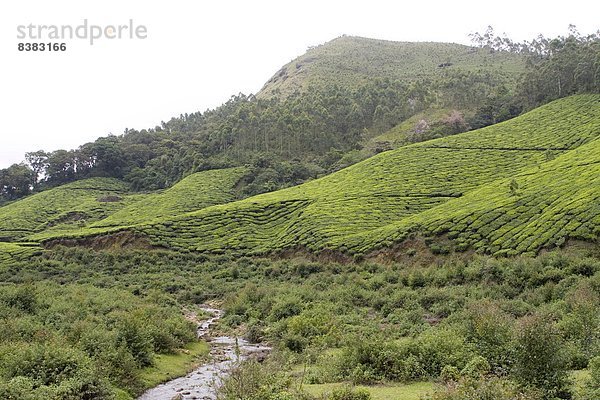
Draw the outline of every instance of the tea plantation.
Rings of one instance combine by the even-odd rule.
[[[136,232],[148,236],[154,244],[171,248],[215,252],[231,249],[254,254],[299,247],[317,251],[329,249],[363,254],[403,239],[422,228],[424,234],[440,234],[453,228],[451,238],[456,238],[458,249],[474,248],[492,252],[535,252],[543,247],[560,244],[569,238],[596,239],[597,232],[571,220],[570,216],[581,215],[582,223],[598,217],[598,210],[594,202],[598,192],[593,168],[597,159],[600,130],[600,96],[586,95],[556,101],[513,120],[480,130],[409,146],[382,154],[321,179],[296,187],[228,204],[211,207],[149,225],[135,227]],[[471,227],[469,211],[476,207],[481,217],[478,223]],[[499,209],[498,196],[514,205],[510,210]],[[555,228],[548,230],[546,224],[559,221]],[[465,216],[451,217],[451,211]],[[504,212],[508,214],[502,219],[496,214]],[[512,180],[517,187],[510,188]]]
[[[170,189],[158,193],[127,195],[118,180],[94,179],[57,188],[0,208],[2,235],[14,240],[50,241],[55,239],[91,237],[125,230],[147,238],[152,245],[174,249],[217,253],[231,251],[258,254],[295,248],[305,248],[312,251],[333,250],[353,254],[366,254],[416,235],[431,236],[446,234],[443,240],[450,239],[440,251],[473,249],[494,254],[535,253],[542,248],[560,245],[571,239],[596,240],[599,213],[597,168],[600,149],[600,95],[579,95],[555,101],[514,119],[475,131],[415,144],[383,153],[323,178],[295,187],[235,201],[235,186],[244,173],[244,168],[207,171],[192,175]],[[103,203],[97,200],[110,195],[122,196],[120,201]]]
[[[83,181],[79,181],[42,192],[0,208],[0,240],[9,241],[19,240],[37,232],[46,231],[58,231],[75,227],[104,218],[129,203],[133,202],[133,198],[122,199],[128,187],[119,180],[108,178],[93,178]]]
[[[235,199],[234,187],[246,169],[239,167],[234,168],[201,172],[188,176],[172,187],[163,192],[150,194],[144,197],[143,201],[127,206],[108,217],[91,225],[93,228],[100,227],[127,226],[150,222],[154,219],[172,217],[187,212],[200,209],[217,204],[229,202]]]

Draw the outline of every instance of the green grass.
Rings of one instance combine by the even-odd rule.
[[[356,386],[356,388],[362,388],[367,390],[371,395],[373,400],[387,400],[391,399],[398,400],[419,400],[424,395],[431,392],[434,388],[434,384],[429,382],[417,382],[409,384],[392,384],[386,385],[362,386]],[[316,384],[304,385],[303,388],[310,394],[314,396],[319,396],[331,392],[336,389],[344,387],[344,383],[329,383],[327,384]]]
[[[200,362],[206,358],[209,352],[209,345],[205,342],[192,342],[185,346],[185,349],[183,349],[176,354],[160,354],[155,356],[154,366],[146,368],[141,371],[141,377],[144,387],[151,388],[169,380],[185,375],[196,367]]]
[[[512,82],[517,75],[524,71],[524,58],[518,55],[503,52],[491,53],[483,49],[477,49],[459,44],[423,42],[397,42],[348,36],[343,36],[310,49],[304,54],[284,66],[269,80],[258,94],[257,97],[270,97],[278,91],[284,96],[298,90],[302,90],[312,85],[336,84],[345,87],[354,87],[376,78],[387,78],[394,80],[416,81],[422,79],[437,79],[443,77],[445,73],[455,71],[486,72],[506,82]],[[452,63],[450,67],[443,68],[438,65],[445,63]]]

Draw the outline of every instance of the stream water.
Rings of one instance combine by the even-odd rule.
[[[208,307],[200,307],[204,311],[210,313],[212,317],[199,323],[197,333],[199,338],[204,338],[208,340],[211,347],[210,354],[212,360],[200,366],[185,376],[168,381],[145,392],[138,400],[181,400],[194,399],[211,400],[216,398],[215,390],[226,375],[229,367],[238,359],[245,359],[252,356],[263,357],[270,351],[269,347],[251,344],[242,339],[237,339],[227,336],[209,338],[210,327],[215,324],[223,314],[222,310]]]

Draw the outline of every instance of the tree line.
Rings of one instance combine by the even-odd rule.
[[[515,91],[506,77],[481,71],[444,70],[438,79],[422,79],[411,82],[377,79],[354,88],[331,85],[313,86],[284,98],[275,96],[266,99],[244,94],[233,96],[224,104],[212,110],[181,115],[150,129],[126,129],[122,135],[103,137],[72,150],[38,151],[27,153],[25,162],[0,170],[0,202],[11,201],[41,190],[85,178],[101,176],[122,179],[129,183],[133,190],[152,190],[169,187],[190,173],[211,169],[243,165],[252,166],[244,180],[247,187],[245,193],[250,195],[299,183],[365,157],[356,155],[368,139],[382,133],[404,120],[432,106],[476,109],[474,117],[467,121],[448,118],[449,127],[441,131],[451,134],[500,122],[552,100],[577,93],[600,92],[600,32],[584,36],[571,26],[568,35],[550,39],[541,36],[529,42],[516,43],[505,36],[496,36],[491,27],[484,33],[471,35],[474,44],[492,52],[507,51],[523,54],[527,57],[527,69]]]

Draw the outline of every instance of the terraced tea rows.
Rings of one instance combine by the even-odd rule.
[[[235,199],[234,187],[245,171],[245,167],[234,168],[199,172],[188,176],[172,187],[160,193],[149,194],[140,202],[122,209],[106,218],[91,225],[91,228],[96,228],[137,225],[150,222],[158,218],[169,218],[184,213],[201,209],[210,206],[229,202]]]
[[[180,214],[231,201],[235,198],[235,186],[245,171],[245,167],[201,172],[190,175],[171,188],[161,192],[146,194],[129,192],[126,184],[118,180],[105,178],[95,178],[79,181],[46,191],[0,208],[0,242],[21,240],[38,241],[44,238],[78,235],[119,230],[129,226],[149,223],[156,219],[173,217]]]
[[[393,242],[402,240],[412,231],[433,235],[447,234],[455,243],[458,249],[473,248],[496,254],[510,254],[533,253],[543,247],[559,246],[571,239],[594,241],[600,236],[600,138],[539,167],[528,169],[512,178],[499,180],[484,186],[466,195],[382,229],[354,238],[353,242],[357,244],[357,252],[388,246]],[[513,178],[519,188],[510,188]]]
[[[534,149],[543,150],[547,149],[566,150],[575,148],[598,137],[600,130],[600,98],[596,95],[588,95],[584,96],[574,96],[556,101],[527,113],[527,118],[518,118],[477,130],[439,140],[419,143],[417,147],[442,147],[463,149],[467,148],[488,149]],[[573,112],[576,108],[577,112]]]
[[[94,178],[75,182],[42,192],[0,208],[0,241],[11,241],[20,240],[34,233],[43,231],[56,233],[96,221],[103,218],[136,200],[129,197],[124,197],[127,191],[127,185],[118,180],[110,178]]]
[[[24,243],[24,244],[0,242],[0,266],[5,266],[9,265],[13,262],[18,260],[22,260],[30,256],[36,252],[41,251],[41,247],[37,245]]]
[[[261,253],[299,246],[313,250],[334,249],[361,252],[392,243],[384,238],[395,230],[385,231],[384,226],[418,218],[453,202],[484,184],[503,179],[510,181],[525,171],[542,171],[541,166],[580,144],[589,142],[600,135],[600,96],[579,96],[555,102],[514,120],[474,132],[406,147],[377,156],[324,178],[296,187],[217,207],[212,207],[149,226],[138,226],[135,231],[149,236],[154,243],[169,247],[216,252],[234,249],[254,253]],[[548,241],[534,241],[525,251],[548,245]],[[484,246],[476,242],[462,240],[460,248]],[[532,145],[513,148],[507,146],[512,143],[522,144],[525,136]],[[386,232],[383,239],[376,234],[377,228]],[[498,251],[492,245],[485,250]],[[411,229],[428,224],[414,224]],[[403,235],[397,234],[396,239],[401,240]],[[489,201],[490,212],[494,204]]]
[[[107,234],[121,231],[129,227],[151,223],[162,219],[169,220],[178,215],[197,210],[213,205],[232,201],[235,197],[235,186],[244,173],[246,168],[234,168],[199,172],[188,176],[171,188],[164,191],[146,194],[131,194],[123,198],[135,200],[128,202],[105,218],[76,226],[65,227],[59,232],[52,228],[27,236],[27,240],[38,241],[45,240],[49,238]]]

